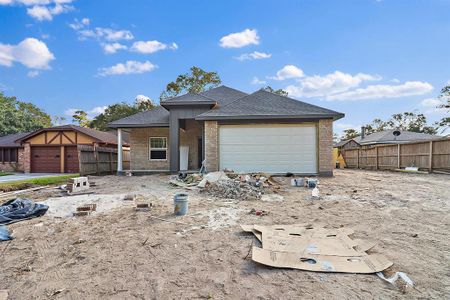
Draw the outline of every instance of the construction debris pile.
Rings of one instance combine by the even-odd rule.
[[[171,178],[170,183],[173,185],[189,188],[196,187],[200,188],[200,192],[216,197],[228,199],[243,200],[260,200],[264,194],[273,192],[280,189],[280,184],[272,177],[266,174],[259,173],[251,174],[239,174],[232,172],[226,172],[220,171],[206,174],[203,176],[199,174],[190,174],[184,175],[180,174],[177,178]]]

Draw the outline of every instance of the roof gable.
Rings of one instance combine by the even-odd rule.
[[[201,120],[227,118],[247,119],[256,118],[330,118],[337,119],[342,118],[344,114],[331,110],[294,99],[283,96],[263,90],[259,91],[237,99],[224,106],[213,109],[198,116],[197,119]]]
[[[82,127],[70,124],[64,125],[41,129],[27,134],[20,137],[16,139],[16,142],[19,143],[41,133],[47,131],[56,131],[73,130],[82,133],[91,137],[101,143],[112,144],[117,144],[117,138],[114,134],[97,130],[90,128]]]

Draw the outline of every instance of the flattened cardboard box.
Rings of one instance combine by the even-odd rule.
[[[372,273],[381,271],[392,265],[385,257],[379,254],[375,254],[369,255],[365,252],[376,244],[358,240],[352,240],[348,235],[354,232],[350,229],[345,228],[333,229],[329,229],[300,224],[298,225],[279,225],[271,226],[245,225],[241,226],[244,231],[251,232],[262,242],[263,248],[252,247],[252,259],[256,262],[275,267],[303,269],[303,270],[327,272]]]

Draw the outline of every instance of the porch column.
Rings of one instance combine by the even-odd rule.
[[[123,151],[122,140],[122,131],[119,127],[117,130],[118,145],[117,154],[117,172],[118,174],[122,173],[123,169],[122,165],[123,161],[122,155]]]
[[[170,161],[170,170],[173,174],[179,171],[179,119],[175,117],[171,117],[170,120],[169,139]]]

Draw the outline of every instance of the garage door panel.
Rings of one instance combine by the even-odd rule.
[[[36,173],[58,173],[61,171],[60,166],[60,147],[46,146],[31,146],[31,172]]]
[[[316,127],[313,125],[308,126],[302,125],[278,125],[270,126],[246,125],[238,126],[234,125],[230,126],[220,126],[219,138],[220,148],[220,165],[221,169],[232,169],[238,172],[254,172],[263,171],[275,173],[291,172],[296,173],[317,173],[317,154]]]

